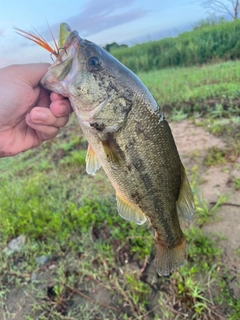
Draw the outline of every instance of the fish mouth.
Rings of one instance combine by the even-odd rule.
[[[54,63],[49,67],[48,71],[45,75],[40,82],[43,87],[49,90],[59,93],[64,96],[68,97],[69,95],[67,88],[68,84],[72,82],[81,69],[81,66],[78,59],[74,59],[77,57],[79,51],[81,40],[77,31],[74,30],[70,32],[65,41],[64,46],[59,48],[59,51],[56,59]]]

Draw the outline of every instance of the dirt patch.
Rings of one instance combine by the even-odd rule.
[[[203,161],[207,155],[210,148],[214,146],[220,148],[225,148],[227,144],[223,140],[208,133],[202,128],[190,123],[187,119],[178,123],[172,123],[171,126],[174,137],[183,162],[187,169],[191,169],[194,165],[198,165],[201,176],[201,183],[199,186],[199,193],[203,198],[211,206],[217,201],[220,195],[225,195],[227,199],[225,204],[217,211],[215,221],[204,226],[203,229],[206,234],[218,234],[222,239],[219,244],[224,253],[222,259],[223,264],[229,271],[229,286],[233,296],[238,299],[240,299],[240,220],[240,191],[234,189],[233,178],[240,176],[240,158],[234,163],[228,163],[222,166],[207,167],[203,165]]]
[[[200,165],[200,170],[204,169],[201,166],[204,160],[208,153],[208,149],[212,147],[225,148],[226,144],[223,140],[206,132],[202,127],[195,125],[188,120],[182,120],[184,121],[173,123],[169,123],[181,158],[184,165],[187,169],[191,169],[195,165]]]

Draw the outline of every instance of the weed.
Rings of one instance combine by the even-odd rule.
[[[211,133],[218,136],[227,136],[231,137],[238,136],[240,119],[239,116],[230,116],[230,118],[227,117],[223,118],[216,119],[210,118],[205,119],[200,123],[197,125],[201,125],[206,128]]]
[[[79,150],[75,151],[70,152],[70,154],[63,159],[62,159],[60,163],[62,164],[73,165],[85,165],[86,151],[84,150]]]
[[[207,314],[209,311],[209,305],[210,301],[206,298],[204,294],[205,290],[204,286],[198,282],[194,281],[191,277],[185,277],[179,273],[175,273],[176,286],[177,294],[177,299],[181,301],[185,301],[185,308],[193,309],[192,310],[192,319],[199,319],[203,314]],[[181,304],[179,303],[179,308]]]
[[[227,112],[224,109],[223,105],[221,104],[216,104],[214,109],[210,110],[209,112],[209,116],[214,119],[215,118],[223,118]]]
[[[208,154],[204,161],[204,164],[208,166],[211,166],[222,165],[226,163],[225,155],[226,157],[226,150],[218,148],[218,147],[213,146],[208,150]]]
[[[171,120],[174,121],[178,122],[179,121],[186,119],[188,116],[189,115],[182,110],[178,110],[174,109],[171,116]]]
[[[191,159],[193,160],[197,159],[200,155],[200,154],[199,150],[194,150],[191,155]]]
[[[227,271],[224,274],[224,282],[223,280],[219,281],[219,287],[221,288],[222,292],[222,299],[224,299],[226,301],[229,308],[228,310],[227,308],[227,319],[232,320],[238,320],[240,316],[240,300],[233,297],[232,293],[229,289],[227,282],[229,279],[229,275]],[[219,299],[217,299],[217,302],[219,302]]]
[[[234,253],[239,256],[240,256],[240,248],[235,248]]]
[[[240,179],[234,178],[233,179],[235,185],[235,189],[237,190],[240,190]]]
[[[197,216],[199,226],[207,223],[212,222],[213,219],[216,219],[216,217],[214,217],[214,213],[219,209],[219,207],[227,201],[227,197],[223,195],[220,195],[216,203],[211,207],[209,205],[202,197],[198,197],[195,202],[195,209]]]
[[[83,138],[79,135],[80,136],[73,137],[70,141],[61,143],[59,146],[59,148],[61,148],[65,151],[70,151],[72,150],[82,142]]]

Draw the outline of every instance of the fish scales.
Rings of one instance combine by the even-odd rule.
[[[68,97],[82,129],[89,143],[88,153],[86,159],[87,165],[86,169],[88,173],[94,174],[102,166],[113,186],[116,191],[118,213],[124,218],[142,225],[146,220],[150,222],[155,232],[156,254],[155,262],[159,275],[167,275],[182,264],[187,258],[185,237],[180,227],[178,213],[182,214],[187,221],[194,211],[192,193],[169,126],[162,112],[148,90],[134,74],[104,50],[95,44],[80,38],[77,32],[68,30],[64,48],[59,53],[58,58],[41,81],[44,87]]]

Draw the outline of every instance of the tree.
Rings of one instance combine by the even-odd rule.
[[[120,45],[115,42],[114,42],[110,44],[107,44],[107,45],[103,47],[106,51],[111,52],[109,51],[117,49],[121,48],[125,48],[129,47],[125,44],[122,44]]]
[[[201,6],[207,10],[212,14],[212,13],[221,14],[227,14],[231,16],[234,20],[237,20],[238,19],[238,15],[240,11],[240,0],[227,0],[223,1],[217,0],[201,0]]]

